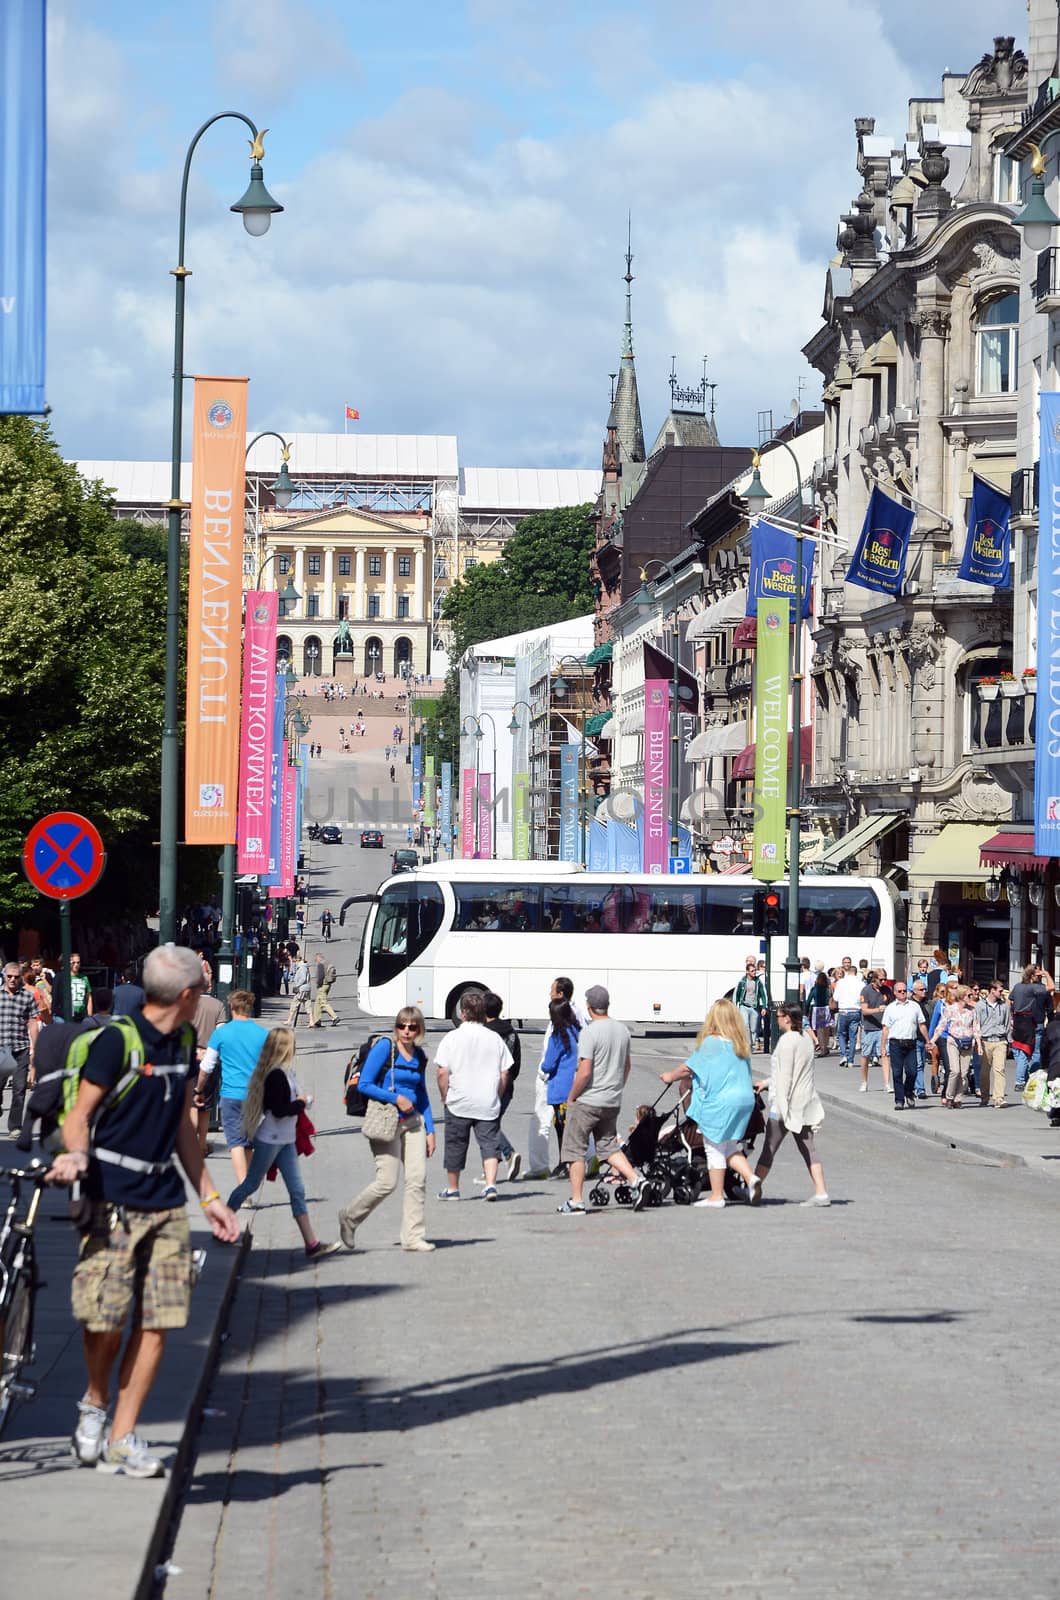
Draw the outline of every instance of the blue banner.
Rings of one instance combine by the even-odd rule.
[[[869,590],[895,595],[901,590],[915,513],[902,506],[875,487],[872,491],[860,536],[845,581]]]
[[[559,857],[561,861],[579,861],[578,776],[579,747],[575,745],[562,745],[560,749],[560,799],[561,803]]]
[[[267,887],[277,886],[281,880],[283,763],[282,749],[286,698],[286,681],[285,672],[277,672],[275,692],[273,720],[273,748],[270,778],[269,819],[269,872],[259,875],[260,884]]]
[[[797,535],[760,520],[752,526],[747,616],[755,617],[758,598],[787,598],[791,606],[791,616],[795,616],[798,573]],[[804,535],[802,542],[802,578],[800,591],[803,617],[809,618],[811,610],[812,586],[816,541]]]
[[[448,856],[452,857],[452,763],[447,761],[442,763],[441,772],[441,798],[439,822],[440,841]]]
[[[641,872],[641,847],[637,832],[628,825],[617,818],[613,816],[609,821],[607,829],[607,841],[608,853],[607,870],[620,874]]]
[[[594,818],[589,821],[588,834],[588,871],[604,873],[609,869],[609,837],[610,827]]]
[[[1040,396],[1040,474],[1037,570],[1038,586],[1037,607],[1038,629],[1036,665],[1038,690],[1036,720],[1034,820],[1035,854],[1042,857],[1060,857],[1060,674],[1054,665],[1060,661],[1060,393],[1044,392]]]
[[[46,168],[45,103],[45,0],[4,0],[0,8],[0,314],[0,413],[42,414],[45,410],[45,190]]]
[[[1001,588],[1010,587],[1010,499],[993,485],[977,477],[973,477],[973,487],[968,520],[968,534],[959,570],[959,576],[969,581]]]
[[[419,742],[414,742],[412,749],[412,803],[414,811],[420,806],[422,795],[422,779],[423,757],[422,747]]]

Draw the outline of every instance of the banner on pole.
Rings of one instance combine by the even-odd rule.
[[[902,506],[888,496],[877,486],[872,491],[858,542],[845,581],[868,590],[897,595],[901,590],[914,517],[913,511]]]
[[[463,859],[473,859],[476,855],[476,808],[478,801],[475,783],[475,768],[462,768],[461,780],[461,854]]]
[[[272,887],[278,885],[282,850],[282,799],[283,793],[282,760],[283,735],[286,703],[286,677],[281,671],[275,676],[271,763],[270,764],[268,870],[259,875],[262,886]]]
[[[237,869],[240,874],[256,874],[269,871],[270,797],[274,722],[276,630],[279,600],[275,591],[249,591],[245,599],[246,610],[240,745],[239,811]]]
[[[490,773],[480,772],[479,778],[478,799],[479,836],[478,853],[481,858],[493,858],[493,828],[492,779]]]
[[[1060,856],[1060,671],[1056,670],[1060,659],[1060,393],[1045,392],[1040,395],[1040,487],[1039,498],[1037,636],[1038,701],[1036,715],[1034,822],[1035,853],[1042,857]]]
[[[190,518],[185,796],[185,837],[189,844],[229,844],[236,840],[239,751],[239,698],[247,379],[195,377],[194,384],[192,472],[192,498]]]
[[[525,771],[518,771],[513,774],[513,859],[525,861],[530,860],[529,793],[529,773]]]
[[[424,756],[423,801],[423,825],[433,828],[435,819],[436,780],[435,775],[435,757],[431,753]]]
[[[973,490],[969,509],[967,537],[958,575],[965,580],[999,588],[1007,588],[1010,584],[1010,528],[1011,500],[993,485],[973,475]]]
[[[788,760],[788,719],[790,680],[789,631],[792,607],[786,598],[758,601],[754,688],[755,728],[754,822],[752,867],[755,877],[771,882],[782,877],[785,870],[785,848]]]
[[[441,798],[439,828],[442,844],[448,856],[452,857],[452,762],[444,761],[441,768]]]
[[[412,803],[414,811],[421,805],[422,795],[423,749],[418,741],[413,744],[412,751]]]
[[[45,413],[45,302],[46,280],[45,218],[46,170],[46,0],[7,0],[0,8],[0,188],[4,200],[0,227],[0,413],[39,415]]]
[[[567,744],[560,747],[560,819],[559,860],[572,862],[579,860],[578,798],[578,767],[579,751],[576,745]]]
[[[642,870],[647,873],[665,874],[668,852],[667,823],[667,806],[669,794],[669,684],[662,678],[648,678],[645,682],[644,743],[644,780],[645,784]]]
[[[751,552],[746,616],[755,618],[758,599],[787,598],[794,615],[797,588],[801,597],[803,618],[808,619],[811,613],[812,581],[816,541],[803,533],[801,587],[799,579],[798,536],[759,519],[751,528]]]
[[[270,898],[284,898],[294,893],[295,854],[295,834],[297,799],[297,770],[288,763],[288,742],[284,740],[281,747],[282,767],[282,787],[280,811],[281,821],[280,859],[278,873],[278,883],[269,889]]]

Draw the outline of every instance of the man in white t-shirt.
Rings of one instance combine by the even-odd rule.
[[[492,1202],[497,1199],[496,1182],[501,1151],[500,1130],[500,1104],[514,1060],[503,1038],[486,1027],[483,995],[478,990],[466,992],[461,1001],[462,1025],[442,1039],[435,1057],[439,1089],[445,1106],[445,1160],[448,1187],[438,1197],[444,1200],[459,1200],[460,1173],[464,1170],[472,1129],[482,1158],[486,1182],[481,1198]]]
[[[858,972],[853,967],[851,957],[843,957],[841,972],[833,987],[832,995],[837,1005],[837,1047],[839,1051],[841,1068],[853,1065],[856,1052],[858,1032],[861,1022],[861,996],[864,983]]]

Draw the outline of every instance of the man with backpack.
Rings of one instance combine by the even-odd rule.
[[[326,1011],[331,1020],[332,1027],[338,1025],[339,1019],[330,1002],[329,997],[332,986],[337,979],[337,969],[333,963],[324,964],[322,956],[318,953],[316,957],[316,996],[313,1004],[312,1019],[308,1026],[318,1028],[322,1026],[321,1016]]]
[[[74,1317],[82,1324],[88,1383],[72,1441],[77,1460],[104,1473],[150,1478],[164,1475],[164,1464],[134,1431],[162,1357],[167,1331],[186,1326],[190,1304],[191,1252],[184,1180],[173,1162],[174,1153],[198,1196],[213,1234],[223,1242],[236,1243],[240,1225],[215,1189],[203,1161],[191,1119],[196,1043],[191,1020],[205,984],[201,965],[192,950],[167,944],[151,952],[144,966],[145,1004],[130,1016],[74,1040],[68,1061],[68,1096],[77,1091],[61,1125],[65,1152],[55,1159],[49,1175],[52,1182],[85,1184],[86,1209],[72,1294]],[[118,1395],[108,1436],[107,1423],[111,1377],[131,1314],[134,1323],[118,1377]]]
[[[292,1001],[286,1024],[289,1028],[295,1029],[302,1006],[306,1007],[307,1018],[310,1018],[311,981],[309,968],[304,958],[299,954],[297,945],[288,946],[291,953],[290,972],[290,985],[292,996]]]

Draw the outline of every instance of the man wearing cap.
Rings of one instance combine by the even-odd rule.
[[[631,1067],[629,1029],[609,1016],[610,992],[600,984],[587,989],[585,998],[590,1020],[579,1035],[577,1068],[569,1095],[560,1160],[568,1166],[571,1195],[559,1209],[561,1215],[586,1214],[582,1198],[589,1138],[594,1136],[597,1156],[608,1163],[634,1190],[634,1209],[641,1209],[646,1200],[646,1189],[621,1149],[617,1128],[623,1089]]]

